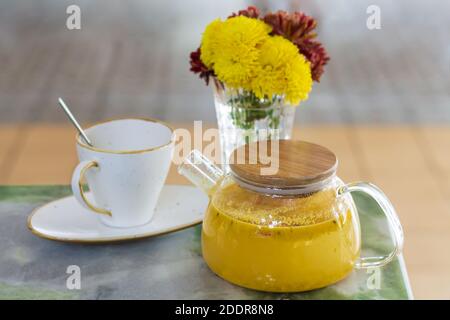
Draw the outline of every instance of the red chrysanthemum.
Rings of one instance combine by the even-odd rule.
[[[210,69],[202,62],[200,58],[201,54],[200,48],[198,48],[198,49],[190,54],[190,64],[191,66],[190,71],[200,75],[199,76],[200,78],[205,80],[207,86],[209,84],[209,80],[211,76],[214,76],[214,71]]]
[[[269,13],[264,16],[263,21],[272,26],[273,30],[273,34],[281,35],[290,40],[294,42],[294,40],[313,38],[317,35],[313,32],[317,25],[316,19],[306,15],[302,12],[295,12],[291,14],[284,11],[278,11],[274,13]]]
[[[245,16],[251,18],[255,18],[255,19],[259,18],[259,15],[260,13],[258,8],[253,6],[250,6],[246,9],[238,11],[238,13],[233,13],[227,18],[230,18],[238,16]]]
[[[307,60],[310,61],[311,67],[311,75],[313,80],[320,83],[320,79],[324,71],[324,67],[330,59],[325,49],[320,42],[309,39],[303,41],[299,44],[297,44],[300,53],[304,55]]]
[[[295,12],[291,14],[284,11],[278,11],[275,13],[270,13],[264,16],[263,21],[273,27],[272,34],[282,36],[294,43],[299,48],[299,52],[305,56],[310,61],[313,80],[319,82],[324,70],[324,67],[330,59],[324,47],[317,40],[313,40],[317,35],[314,31],[317,25],[317,23],[315,19],[301,12]]]

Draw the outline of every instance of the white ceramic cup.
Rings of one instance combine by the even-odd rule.
[[[167,176],[173,154],[175,137],[173,129],[158,120],[150,119],[122,119],[104,122],[90,127],[84,131],[94,146],[90,146],[77,134],[77,151],[80,162],[75,169],[72,178],[72,190],[75,197],[81,205],[98,214],[103,223],[112,227],[133,227],[148,223],[152,218],[157,201]],[[83,190],[82,180],[85,176],[93,197],[87,197]]]

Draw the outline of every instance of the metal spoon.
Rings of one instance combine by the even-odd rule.
[[[62,98],[59,97],[58,100],[59,104],[62,108],[70,120],[76,128],[84,140],[89,146],[93,146],[91,142],[79,124],[73,115],[68,107],[62,99]]]

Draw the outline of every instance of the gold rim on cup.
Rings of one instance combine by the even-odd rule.
[[[99,148],[90,146],[82,142],[81,138],[79,133],[76,134],[76,141],[79,146],[92,151],[104,153],[117,154],[137,154],[144,153],[157,150],[163,148],[172,144],[175,140],[174,129],[169,125],[167,123],[157,119],[152,118],[138,117],[132,118],[121,118],[111,119],[96,123],[84,129],[86,130],[90,129],[96,126],[104,124],[111,122],[123,120],[140,120],[149,122],[158,123],[164,126],[170,130],[172,135],[171,139],[166,143],[162,145],[146,149],[137,150],[133,150],[117,151]]]

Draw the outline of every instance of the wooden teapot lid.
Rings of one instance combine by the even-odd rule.
[[[280,189],[300,187],[304,187],[324,180],[334,175],[336,171],[338,162],[335,154],[328,149],[320,145],[303,141],[293,140],[278,140],[279,146],[277,151],[275,144],[272,151],[272,141],[259,141],[244,145],[234,150],[230,157],[230,168],[233,175],[243,182],[258,186],[262,186]],[[267,169],[272,166],[267,160],[272,159],[277,159],[278,156],[278,170],[274,169],[270,174],[267,174]],[[266,150],[260,155],[260,148],[261,144],[267,145]],[[262,174],[262,168],[266,169],[266,173]],[[273,160],[272,167],[277,163]],[[269,157],[263,157],[266,153]]]

